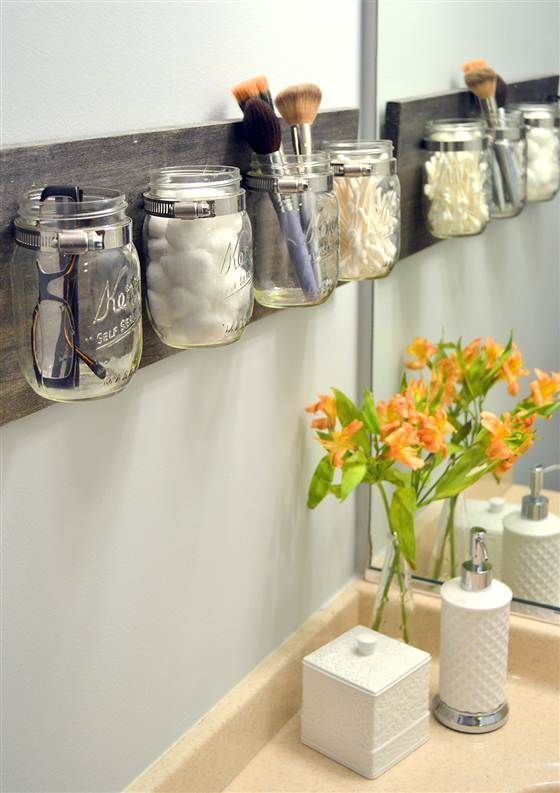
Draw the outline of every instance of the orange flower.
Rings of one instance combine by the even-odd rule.
[[[406,423],[393,431],[384,439],[388,447],[387,454],[388,459],[393,459],[415,470],[424,467],[424,461],[418,456],[418,452],[414,447],[419,445],[419,439],[418,434],[411,424]]]
[[[501,366],[499,373],[499,379],[505,379],[508,383],[508,393],[515,397],[519,392],[519,387],[518,378],[525,376],[530,372],[523,368],[523,359],[520,351],[516,344],[513,344],[509,355]],[[485,347],[487,358],[487,367],[491,369],[503,353],[505,348],[490,337],[486,340]]]
[[[396,394],[388,403],[380,401],[377,406],[377,411],[380,422],[381,434],[384,437],[389,434],[404,422],[411,418],[415,411],[415,407],[413,399],[406,394]]]
[[[511,416],[508,412],[504,414],[503,420],[500,420],[496,415],[489,411],[483,411],[481,414],[481,425],[488,431],[492,437],[486,451],[488,458],[492,460],[506,460],[511,456],[512,452],[508,445],[506,444],[505,439],[510,437],[512,433]]]
[[[305,408],[306,412],[315,413],[321,411],[325,413],[325,417],[314,419],[311,424],[311,427],[321,430],[331,430],[335,428],[337,415],[336,400],[334,396],[328,395],[320,395],[319,400],[315,403]]]
[[[507,380],[508,384],[508,393],[515,397],[519,392],[519,386],[518,379],[529,374],[529,370],[523,368],[523,360],[522,355],[517,345],[513,344],[511,353],[501,367],[501,378]]]
[[[557,393],[560,393],[560,372],[552,372],[549,374],[539,369],[534,369],[538,379],[530,383],[530,388],[532,397],[535,404],[539,407],[552,404]]]
[[[445,406],[449,405],[455,401],[457,394],[455,389],[455,385],[462,381],[462,371],[454,354],[450,357],[443,358],[436,363],[432,371],[432,380],[430,388],[430,398],[434,399],[437,394],[441,392],[440,399],[441,404]]]
[[[425,367],[429,358],[436,352],[437,347],[430,342],[424,337],[416,337],[407,349],[408,353],[416,357],[417,360],[404,362],[406,367],[412,369],[421,369]]]
[[[454,428],[448,421],[446,411],[440,408],[433,415],[417,414],[420,421],[420,427],[418,431],[418,435],[421,443],[430,453],[446,455],[448,450],[445,439],[445,435],[453,432]]]
[[[469,364],[480,354],[481,348],[482,339],[479,337],[472,340],[463,350],[463,357],[466,363]]]
[[[352,451],[357,448],[357,444],[352,440],[352,436],[363,427],[363,422],[358,420],[354,420],[341,430],[332,433],[330,439],[316,438],[329,453],[332,465],[338,468],[342,468],[344,455],[347,451]]]

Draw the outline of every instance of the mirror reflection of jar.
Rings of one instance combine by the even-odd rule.
[[[250,170],[245,179],[248,196],[248,208],[254,233],[255,286],[255,299],[262,305],[273,308],[317,305],[326,301],[335,289],[338,277],[339,242],[338,205],[333,189],[333,175],[326,152],[314,152],[308,155],[285,155],[277,162],[271,161],[269,155],[253,155]]]
[[[100,398],[117,393],[126,385],[139,365],[142,349],[141,294],[139,260],[132,241],[132,223],[126,212],[126,197],[118,191],[94,187],[51,186],[32,189],[21,198],[15,223],[15,247],[11,265],[12,302],[17,354],[22,371],[28,383],[40,396],[60,402]]]
[[[427,151],[424,166],[424,210],[427,226],[432,236],[442,239],[480,234],[486,227],[490,219],[491,187],[488,146],[488,139],[485,126],[480,120],[443,119],[428,122],[425,130],[424,147]]]
[[[149,189],[144,195],[145,220],[144,225],[148,313],[156,334],[168,347],[183,348],[226,345],[239,339],[251,317],[253,305],[252,282],[252,240],[251,227],[245,208],[245,192],[240,186],[240,173],[238,167],[219,166],[172,166],[151,171]]]
[[[400,188],[392,142],[388,140],[372,141],[325,141],[323,146],[330,156],[335,175],[334,186],[339,205],[340,245],[339,280],[344,281],[382,278],[390,273],[399,257],[401,221],[400,204]]]
[[[527,201],[532,202],[547,201],[553,198],[560,188],[560,130],[558,124],[558,103],[520,103],[510,106],[522,113],[527,131]]]

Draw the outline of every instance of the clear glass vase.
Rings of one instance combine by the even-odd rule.
[[[444,500],[442,506],[438,522],[438,526],[432,554],[432,578],[438,580],[445,580],[453,578],[458,575],[461,563],[467,558],[467,549],[469,525],[464,494],[460,494]]]
[[[386,615],[386,608],[389,604],[398,606],[402,636],[405,642],[409,643],[410,639],[409,622],[409,617],[414,607],[411,580],[411,569],[403,555],[396,535],[391,534],[386,545],[383,566],[381,572],[375,599],[372,624],[372,630],[380,630]]]

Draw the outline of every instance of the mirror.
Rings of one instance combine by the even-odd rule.
[[[558,196],[553,200],[527,204],[518,217],[492,221],[481,235],[441,241],[401,260],[389,277],[374,284],[373,317],[372,381],[375,400],[389,400],[399,389],[408,346],[415,337],[424,337],[437,344],[442,337],[452,340],[494,339],[505,345],[511,332],[523,355],[523,367],[529,373],[519,380],[521,397],[537,377],[534,370],[560,371],[558,310],[559,274]],[[536,520],[504,538],[503,518],[521,510],[522,498],[529,494],[530,470],[540,464],[547,466],[560,462],[560,423],[558,415],[550,420],[539,421],[535,445],[497,483],[491,475],[483,477],[459,496],[453,505],[455,527],[453,547],[445,537],[450,503],[447,499],[430,502],[415,514],[416,564],[412,577],[437,591],[439,583],[457,574],[468,555],[468,528],[477,524],[487,529],[488,552],[496,576],[512,586],[516,609],[555,620],[560,613],[560,517],[560,492],[560,478],[558,470],[545,475],[543,495],[549,499],[549,520]],[[416,11],[413,3],[394,2],[378,3],[377,96],[377,135],[383,137],[387,102],[444,93],[462,87],[461,63],[481,54],[473,51],[479,38],[469,4],[422,3]],[[557,72],[557,64],[547,49],[520,65],[514,51],[506,47],[483,55],[495,60],[503,79],[523,80]],[[372,567],[381,572],[392,551],[382,496],[373,487],[371,513]],[[490,392],[483,408],[500,416],[517,402],[503,382]],[[486,24],[497,29],[501,26],[500,4],[486,4]],[[428,54],[411,69],[401,53],[413,50]],[[523,21],[513,8],[510,23],[513,30],[522,29]],[[407,161],[407,153],[397,152],[399,170]],[[403,191],[403,209],[411,197]]]

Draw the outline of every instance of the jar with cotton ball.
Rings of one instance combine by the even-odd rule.
[[[558,124],[558,103],[518,103],[510,107],[521,112],[527,129],[527,201],[532,202],[548,201],[553,198],[560,188],[560,130]]]
[[[322,146],[329,154],[335,177],[334,186],[339,205],[340,247],[339,280],[346,281],[381,278],[388,275],[399,258],[401,221],[400,204],[400,187],[392,142],[388,140],[371,141],[325,141]]]
[[[425,129],[424,145],[427,155],[424,165],[424,210],[427,226],[433,236],[442,239],[480,234],[486,227],[490,219],[490,210],[492,197],[491,172],[489,165],[489,140],[484,123],[478,120],[462,119],[441,119],[428,122]]]
[[[143,230],[145,252],[148,314],[157,335],[166,345],[177,348],[216,346],[231,343],[239,339],[252,314],[253,303],[252,280],[252,237],[250,221],[245,210],[245,192],[240,186],[241,175],[236,167],[219,166],[172,166],[151,171],[149,189],[144,195],[145,220]]]

